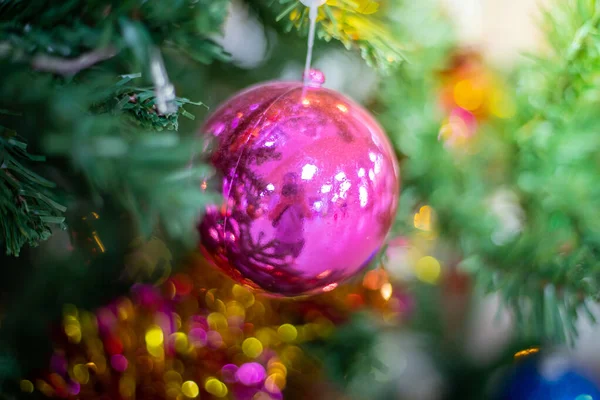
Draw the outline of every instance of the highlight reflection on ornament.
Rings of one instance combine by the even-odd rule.
[[[222,177],[222,188],[226,203],[223,207],[213,207],[209,209],[199,227],[202,239],[201,249],[214,263],[238,282],[278,295],[291,296],[330,290],[362,269],[379,249],[390,227],[396,210],[399,191],[398,166],[390,144],[383,131],[367,111],[339,93],[320,87],[321,81],[304,87],[301,82],[272,82],[251,88],[235,96],[217,110],[207,122],[203,131],[215,138],[216,148],[211,161]]]

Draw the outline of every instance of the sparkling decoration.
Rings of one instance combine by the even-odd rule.
[[[201,248],[204,254],[238,283],[276,295],[293,296],[331,290],[357,273],[372,260],[390,229],[396,210],[399,191],[399,169],[389,141],[377,123],[367,111],[339,93],[320,87],[325,77],[314,69],[309,75],[312,83],[305,86],[298,82],[273,82],[251,88],[230,99],[211,116],[204,127],[204,132],[215,138],[216,148],[211,161],[222,177],[221,187],[227,202],[222,207],[209,208],[199,227],[202,239]]]
[[[91,258],[103,253],[107,251],[98,231],[98,220],[100,220],[100,215],[96,212],[91,212],[76,220],[70,225],[70,235],[72,246],[78,248],[84,249]]]
[[[515,354],[516,364],[502,383],[497,400],[591,400],[600,398],[600,390],[597,384],[575,369],[567,358],[557,355],[543,356],[537,348],[523,350]]]
[[[93,313],[68,305],[64,307],[62,320],[53,343],[54,353],[49,361],[47,370],[35,376],[22,377],[19,383],[22,393],[36,393],[55,398],[100,399],[227,399],[246,400],[263,399],[278,400],[290,380],[294,380],[294,387],[309,387],[318,383],[321,373],[318,365],[302,351],[301,345],[311,341],[326,339],[333,333],[336,325],[347,322],[354,312],[369,309],[379,315],[383,323],[398,325],[407,314],[412,300],[380,271],[374,285],[371,280],[345,285],[329,292],[292,302],[282,299],[259,295],[245,287],[223,278],[222,274],[209,266],[205,258],[196,254],[158,287],[138,284],[129,296],[120,298]]]

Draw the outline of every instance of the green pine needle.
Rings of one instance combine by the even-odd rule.
[[[48,134],[44,139],[44,146],[50,154],[65,156],[72,159],[75,167],[84,174],[97,192],[112,195],[133,215],[142,233],[149,234],[161,222],[174,239],[190,244],[196,239],[195,228],[193,221],[197,221],[207,204],[219,200],[213,191],[203,191],[202,184],[212,175],[212,168],[200,159],[204,144],[202,139],[193,136],[185,138],[172,131],[177,130],[179,116],[194,117],[183,109],[183,105],[203,105],[184,98],[176,98],[177,111],[169,115],[159,115],[154,107],[155,95],[153,90],[130,85],[133,79],[140,78],[139,74],[125,75],[109,90],[108,100],[92,105],[93,114],[80,121],[72,121],[72,129],[68,132]]]
[[[25,143],[21,141],[9,130],[0,125],[0,242],[4,243],[6,254],[18,256],[22,247],[27,244],[37,246],[39,242],[48,239],[51,235],[53,226],[65,229],[65,219],[63,214],[67,209],[55,200],[52,191],[54,184],[38,175],[30,169],[29,164],[36,162],[42,162],[43,158],[31,155],[27,152]]]

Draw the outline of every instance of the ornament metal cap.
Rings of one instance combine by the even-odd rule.
[[[309,69],[311,70],[307,73],[309,74],[304,74],[304,85],[312,87],[319,88],[324,84],[326,79],[324,73],[321,71],[317,69]]]

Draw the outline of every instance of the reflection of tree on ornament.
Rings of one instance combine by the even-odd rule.
[[[214,259],[221,268],[235,279],[240,280],[240,271],[247,276],[255,274],[265,279],[271,275],[274,269],[287,270],[278,277],[293,281],[299,279],[285,268],[290,262],[288,254],[277,251],[277,239],[267,239],[266,233],[261,231],[255,237],[252,233],[252,223],[256,214],[247,210],[258,210],[264,207],[262,198],[268,187],[266,181],[254,171],[253,167],[281,159],[281,154],[273,143],[282,141],[284,133],[277,129],[268,129],[278,121],[275,115],[271,115],[265,124],[267,129],[260,130],[254,126],[257,118],[261,120],[269,108],[268,103],[260,107],[253,107],[243,126],[237,113],[231,124],[244,131],[242,135],[221,136],[223,142],[219,145],[229,150],[215,153],[212,160],[217,169],[226,172],[224,192],[229,194],[232,200],[225,210],[209,210],[199,228],[204,238],[209,237],[204,243],[210,253],[220,255]],[[237,259],[240,266],[238,271],[230,267],[230,259]],[[242,279],[244,283],[257,287],[252,280]],[[274,286],[275,281],[270,279]],[[261,137],[257,137],[260,131]],[[233,164],[236,168],[230,168]]]
[[[312,213],[307,203],[304,189],[298,181],[299,176],[292,172],[285,175],[281,192],[281,198],[269,216],[273,223],[275,230],[276,253],[285,257],[290,256],[294,258],[298,257],[305,243],[304,234],[304,220],[311,217]]]

